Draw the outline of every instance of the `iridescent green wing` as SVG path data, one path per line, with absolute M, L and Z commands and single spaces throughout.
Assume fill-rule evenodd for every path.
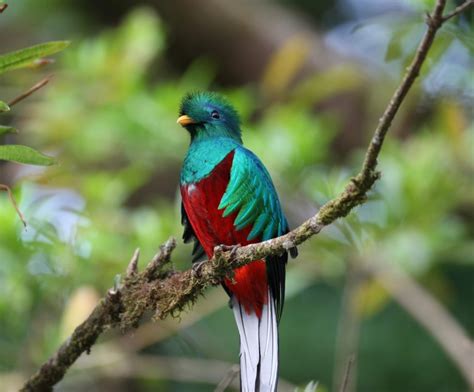
M 266 240 L 285 234 L 289 231 L 288 224 L 281 208 L 277 194 L 269 174 L 259 159 L 251 152 L 243 147 L 237 147 L 235 151 L 229 184 L 220 202 L 219 209 L 223 209 L 223 216 L 227 216 L 233 213 L 238 212 L 234 222 L 235 229 L 241 230 L 251 225 L 252 228 L 247 238 L 250 241 L 255 239 Z M 280 255 L 267 257 L 266 261 L 268 282 L 275 302 L 278 316 L 280 319 L 283 307 L 285 287 L 285 268 L 288 257 L 287 251 Z M 296 247 L 289 251 L 294 258 L 297 254 Z
M 253 227 L 248 236 L 248 241 L 256 239 L 265 240 L 284 234 L 288 231 L 288 224 L 283 214 L 277 194 L 269 174 L 259 159 L 251 151 L 239 146 L 235 151 L 229 184 L 220 202 L 219 209 L 224 209 L 223 216 L 227 216 L 238 211 L 234 224 L 238 231 L 250 225 Z

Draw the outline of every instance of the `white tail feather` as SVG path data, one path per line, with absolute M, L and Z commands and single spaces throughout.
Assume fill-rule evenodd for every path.
M 275 392 L 277 385 L 278 361 L 278 328 L 274 300 L 269 292 L 268 299 L 268 304 L 263 306 L 261 320 L 254 313 L 248 315 L 244 309 L 234 297 L 232 300 L 234 314 L 239 332 L 240 336 L 240 354 L 241 388 L 242 392 Z

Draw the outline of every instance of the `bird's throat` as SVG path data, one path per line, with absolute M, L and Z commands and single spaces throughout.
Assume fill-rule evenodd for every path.
M 235 140 L 225 137 L 220 137 L 216 138 L 196 139 L 191 143 L 184 161 L 180 177 L 181 184 L 188 184 L 197 182 L 208 176 L 217 165 L 232 151 L 239 145 Z

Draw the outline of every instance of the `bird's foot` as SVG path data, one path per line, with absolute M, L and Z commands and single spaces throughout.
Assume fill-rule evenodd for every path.
M 240 244 L 236 244 L 234 245 L 220 245 L 219 247 L 219 251 L 222 252 L 230 252 L 228 261 L 233 261 L 236 255 L 237 251 L 241 246 Z
M 197 262 L 193 263 L 192 268 L 192 275 L 195 277 L 201 277 L 201 270 L 204 265 L 204 264 L 208 262 L 208 260 L 204 260 Z

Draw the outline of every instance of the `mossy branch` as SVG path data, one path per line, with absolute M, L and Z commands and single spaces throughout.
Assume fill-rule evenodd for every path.
M 45 364 L 23 386 L 22 391 L 48 391 L 62 379 L 68 369 L 83 352 L 88 352 L 100 335 L 107 329 L 117 327 L 124 331 L 137 327 L 145 312 L 153 312 L 155 319 L 162 319 L 170 315 L 175 317 L 185 308 L 193 304 L 206 288 L 220 284 L 225 277 L 232 277 L 233 269 L 258 259 L 283 252 L 304 242 L 321 231 L 324 227 L 345 216 L 355 207 L 365 202 L 368 192 L 380 177 L 380 173 L 376 170 L 377 162 L 386 134 L 406 95 L 417 77 L 438 30 L 447 20 L 472 6 L 474 0 L 468 0 L 449 14 L 443 16 L 446 0 L 437 0 L 433 13 L 427 15 L 427 28 L 413 60 L 400 85 L 395 92 L 378 124 L 367 150 L 362 169 L 349 183 L 341 194 L 321 207 L 318 213 L 284 236 L 256 244 L 230 249 L 224 246 L 217 246 L 214 251 L 214 257 L 197 268 L 179 272 L 169 267 L 170 256 L 176 245 L 175 239 L 169 239 L 142 272 L 137 271 L 138 251 L 133 255 L 128 267 L 123 285 L 110 290 L 105 298 L 101 300 L 86 321 L 77 327 L 71 336 Z

